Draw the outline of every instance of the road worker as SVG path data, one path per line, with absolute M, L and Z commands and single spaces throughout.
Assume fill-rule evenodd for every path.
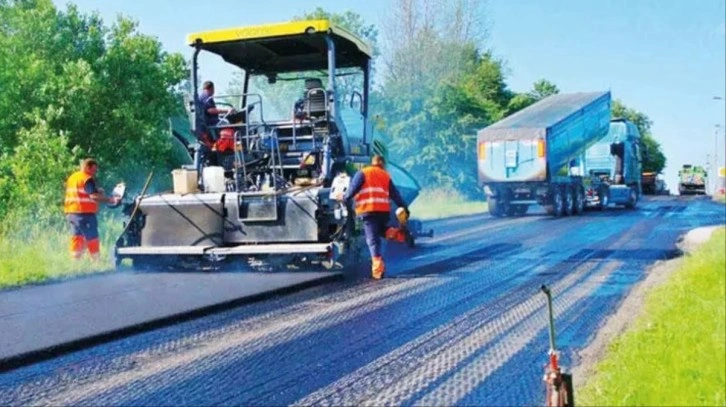
M 409 215 L 408 207 L 393 183 L 389 174 L 385 169 L 385 162 L 383 157 L 379 155 L 373 155 L 370 166 L 364 168 L 355 174 L 345 195 L 340 195 L 336 198 L 349 202 L 354 197 L 355 212 L 362 220 L 367 243 L 372 257 L 372 278 L 381 279 L 385 272 L 385 266 L 382 256 L 382 239 L 386 231 L 391 211 L 391 200 Z
M 197 114 L 196 135 L 200 143 L 200 146 L 195 155 L 195 166 L 201 182 L 201 174 L 204 163 L 211 155 L 213 146 L 218 139 L 217 129 L 214 127 L 218 126 L 220 119 L 219 115 L 235 113 L 234 109 L 219 109 L 214 101 L 215 89 L 213 81 L 205 81 L 202 86 L 202 92 L 198 97 L 198 106 L 201 111 Z
M 80 170 L 72 174 L 67 180 L 64 205 L 64 211 L 72 232 L 70 244 L 70 251 L 73 259 L 81 259 L 85 248 L 87 247 L 92 259 L 97 262 L 100 257 L 100 246 L 97 220 L 96 215 L 101 201 L 113 204 L 118 203 L 119 197 L 106 197 L 102 188 L 97 187 L 95 177 L 98 170 L 98 164 L 96 160 L 89 158 L 82 161 Z

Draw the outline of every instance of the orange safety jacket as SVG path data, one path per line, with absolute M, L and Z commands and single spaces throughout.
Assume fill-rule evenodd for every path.
M 92 176 L 83 171 L 77 171 L 70 176 L 66 183 L 66 187 L 64 207 L 64 212 L 67 214 L 73 213 L 82 214 L 94 214 L 98 212 L 98 203 L 92 199 L 85 189 L 87 183 L 92 177 Z
M 390 212 L 391 208 L 390 203 L 389 188 L 391 180 L 390 175 L 382 168 L 375 166 L 370 166 L 363 169 L 364 181 L 362 188 L 355 197 L 355 209 L 357 215 L 374 212 Z

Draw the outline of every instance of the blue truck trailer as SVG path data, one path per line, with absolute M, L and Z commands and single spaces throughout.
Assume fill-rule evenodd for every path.
M 616 188 L 615 197 L 611 195 L 610 186 L 623 184 L 623 169 L 630 166 L 634 158 L 639 166 L 639 153 L 630 154 L 631 150 L 625 146 L 632 124 L 625 123 L 625 136 L 613 133 L 620 131 L 620 122 L 611 122 L 611 92 L 594 92 L 552 95 L 478 132 L 477 155 L 478 179 L 486 194 L 490 213 L 495 216 L 520 216 L 525 214 L 531 205 L 543 205 L 549 214 L 556 216 L 581 214 L 587 206 L 605 207 L 609 204 L 622 202 L 623 188 Z M 594 167 L 592 172 L 587 159 L 589 149 L 607 138 L 608 161 Z M 633 189 L 636 200 L 640 193 L 638 180 L 638 189 Z M 599 157 L 598 150 L 590 154 L 590 158 Z M 626 199 L 633 199 L 627 189 Z

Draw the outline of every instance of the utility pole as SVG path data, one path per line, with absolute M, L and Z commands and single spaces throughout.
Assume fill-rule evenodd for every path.
M 718 180 L 719 156 L 718 152 L 719 148 L 718 144 L 718 136 L 720 125 L 715 123 L 714 130 L 714 153 L 713 170 L 710 174 L 709 178 L 710 182 L 713 186 L 712 192 L 714 196 L 718 188 L 718 184 L 719 180 Z
M 719 187 L 719 180 L 718 173 L 720 164 L 718 159 L 719 153 L 718 133 L 721 126 L 719 124 L 715 124 L 714 135 L 714 160 L 713 171 L 709 178 L 712 178 L 714 187 L 713 189 L 714 195 Z M 713 96 L 713 100 L 722 101 L 725 99 L 720 96 Z M 726 138 L 725 136 L 724 145 L 724 158 L 726 162 Z M 724 134 L 726 137 L 726 128 Z M 726 164 L 723 165 L 726 167 Z M 721 112 L 724 113 L 724 111 Z

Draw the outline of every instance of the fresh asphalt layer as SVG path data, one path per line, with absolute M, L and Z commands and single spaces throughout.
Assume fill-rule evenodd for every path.
M 539 405 L 544 393 L 542 377 L 548 346 L 546 298 L 538 291 L 543 282 L 553 289 L 557 345 L 567 366 L 578 362 L 573 356 L 590 342 L 602 322 L 617 308 L 634 284 L 643 279 L 654 262 L 677 256 L 676 239 L 691 228 L 726 223 L 725 207 L 703 198 L 658 197 L 644 200 L 636 210 L 615 209 L 558 219 L 537 215 L 497 220 L 483 215 L 427 223 L 437 234 L 414 250 L 399 250 L 389 245 L 389 278 L 380 281 L 348 280 L 331 283 L 113 341 L 0 374 L 0 405 L 420 405 Z
M 0 292 L 0 372 L 56 356 L 64 353 L 162 326 L 205 315 L 276 295 L 328 282 L 342 276 L 337 272 L 232 273 L 195 272 L 167 272 L 145 273 L 121 272 L 74 279 L 68 281 L 27 287 Z

